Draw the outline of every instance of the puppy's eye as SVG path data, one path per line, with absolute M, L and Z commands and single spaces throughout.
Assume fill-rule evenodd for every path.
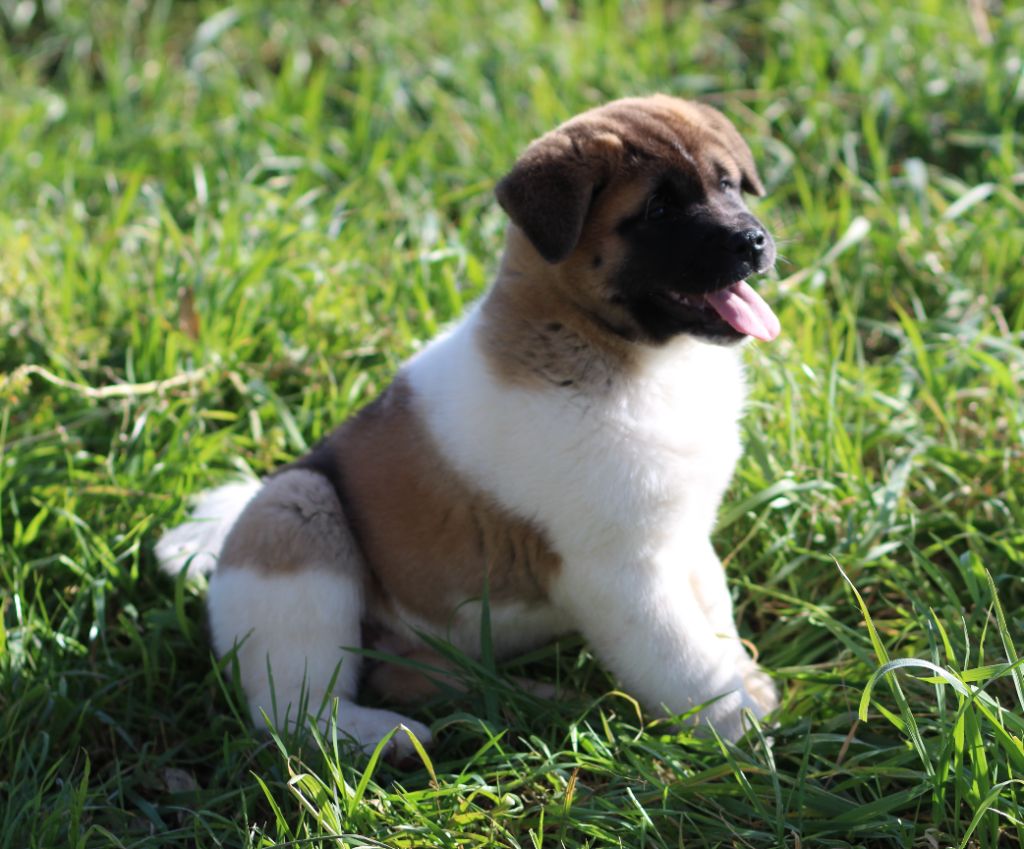
M 736 185 L 729 177 L 722 177 L 719 182 L 719 186 L 722 191 L 728 191 L 736 189 Z
M 644 215 L 644 221 L 654 221 L 665 218 L 668 213 L 668 205 L 665 199 L 659 194 L 655 194 L 648 200 Z

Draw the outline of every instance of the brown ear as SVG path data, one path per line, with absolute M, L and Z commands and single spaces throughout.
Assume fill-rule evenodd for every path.
M 610 154 L 622 148 L 618 137 L 609 134 L 591 135 L 583 128 L 557 130 L 542 137 L 530 145 L 511 170 L 496 186 L 495 193 L 499 203 L 515 224 L 520 227 L 543 258 L 552 265 L 565 260 L 578 244 L 593 196 L 610 174 Z
M 761 197 L 767 193 L 760 179 L 752 153 L 746 142 L 730 121 L 719 111 L 705 104 L 697 103 L 698 106 L 711 126 L 727 146 L 740 170 L 742 191 Z

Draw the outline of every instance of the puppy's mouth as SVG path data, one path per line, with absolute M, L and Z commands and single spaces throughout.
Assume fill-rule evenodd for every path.
M 712 337 L 735 337 L 750 336 L 765 341 L 772 341 L 779 335 L 781 327 L 779 320 L 767 302 L 745 281 L 741 280 L 718 290 L 699 294 L 681 292 L 673 289 L 660 290 L 658 294 L 660 298 L 673 313 L 678 322 L 689 331 Z

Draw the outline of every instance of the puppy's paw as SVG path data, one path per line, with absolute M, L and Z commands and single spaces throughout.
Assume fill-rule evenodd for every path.
M 398 729 L 387 743 L 382 753 L 385 759 L 394 764 L 401 764 L 415 760 L 415 748 L 409 736 L 410 731 L 424 747 L 432 745 L 432 735 L 429 729 L 423 724 L 391 711 L 365 707 L 350 703 L 342 703 L 338 708 L 337 727 L 339 733 L 349 738 L 364 754 L 370 754 L 393 729 Z
M 701 712 L 701 720 L 710 722 L 722 738 L 732 742 L 739 740 L 750 729 L 751 721 L 746 712 L 750 711 L 760 721 L 778 705 L 777 690 L 773 681 L 768 674 L 750 659 L 749 664 L 740 669 L 736 684 L 742 680 L 742 685 L 718 699 Z
M 752 662 L 749 668 L 743 672 L 744 687 L 749 699 L 754 704 L 750 707 L 758 718 L 762 718 L 776 708 L 779 703 L 778 691 L 774 681 L 762 668 Z

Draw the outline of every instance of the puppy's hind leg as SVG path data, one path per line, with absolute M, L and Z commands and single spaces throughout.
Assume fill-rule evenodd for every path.
M 431 741 L 428 728 L 396 713 L 359 706 L 354 702 L 359 676 L 360 656 L 346 649 L 359 647 L 363 609 L 364 566 L 335 493 L 325 478 L 316 472 L 294 469 L 270 478 L 242 513 L 225 542 L 209 587 L 208 606 L 214 648 L 220 657 L 235 648 L 241 676 L 254 722 L 282 728 L 302 725 L 309 713 L 324 731 L 329 724 L 333 699 L 338 698 L 337 727 L 365 751 L 371 751 L 390 730 L 403 723 L 424 743 Z M 400 758 L 412 753 L 412 744 L 402 732 L 393 736 L 387 755 Z

